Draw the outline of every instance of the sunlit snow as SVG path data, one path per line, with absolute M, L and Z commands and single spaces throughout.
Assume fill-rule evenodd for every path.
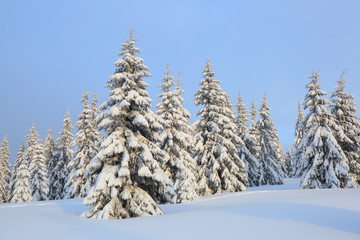
M 121 220 L 97 220 L 87 219 L 80 216 L 86 209 L 82 204 L 82 199 L 63 200 L 0 205 L 0 239 L 10 240 L 15 239 L 124 239 L 162 239 L 166 240 L 187 239 L 289 239 L 360 239 L 360 189 L 334 189 L 302 190 L 298 189 L 299 180 L 286 179 L 285 185 L 266 186 L 250 188 L 245 192 L 222 194 L 200 198 L 190 203 L 174 205 L 161 205 L 164 215 Z

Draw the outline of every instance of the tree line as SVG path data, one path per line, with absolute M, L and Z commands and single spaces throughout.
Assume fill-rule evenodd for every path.
M 82 95 L 83 109 L 76 122 L 77 134 L 73 136 L 69 110 L 65 115 L 61 135 L 55 142 L 50 129 L 43 145 L 33 125 L 18 153 L 12 172 L 10 170 L 8 142 L 5 135 L 0 148 L 0 202 L 22 202 L 84 197 L 84 204 L 90 208 L 82 215 L 89 218 L 119 219 L 147 215 L 157 215 L 162 214 L 159 204 L 188 202 L 198 197 L 218 193 L 245 191 L 249 187 L 271 184 L 283 184 L 284 177 L 301 177 L 301 188 L 334 188 L 357 187 L 360 183 L 359 138 L 360 126 L 352 95 L 345 92 L 345 80 L 340 76 L 338 87 L 331 97 L 331 104 L 322 97 L 327 94 L 319 88 L 317 72 L 312 74 L 303 106 L 308 112 L 305 118 L 300 104 L 295 130 L 296 139 L 291 152 L 288 148 L 285 155 L 277 134 L 277 130 L 270 114 L 266 93 L 258 111 L 253 101 L 249 115 L 240 93 L 234 107 L 228 94 L 220 86 L 209 59 L 204 66 L 200 87 L 195 96 L 195 105 L 202 107 L 196 115 L 199 120 L 190 125 L 190 114 L 183 106 L 181 74 L 174 77 L 168 63 L 161 86 L 160 103 L 156 105 L 156 112 L 151 111 L 152 101 L 147 91 L 148 84 L 143 80 L 151 76 L 142 58 L 138 57 L 140 49 L 135 46 L 137 40 L 131 30 L 130 37 L 122 45 L 119 58 L 115 63 L 116 69 L 105 85 L 109 90 L 108 100 L 98 107 L 96 93 L 90 104 L 88 91 Z

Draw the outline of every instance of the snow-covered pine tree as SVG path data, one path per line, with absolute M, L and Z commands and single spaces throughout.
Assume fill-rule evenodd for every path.
M 301 103 L 299 100 L 298 107 L 298 113 L 295 126 L 295 138 L 294 142 L 293 149 L 297 149 L 304 135 L 305 128 L 304 124 L 305 120 L 304 119 L 304 115 L 302 111 Z M 304 150 L 299 149 L 293 156 L 293 165 L 292 172 L 288 174 L 294 177 L 300 177 L 300 173 L 302 171 L 297 169 L 301 166 L 301 155 L 303 151 Z
M 46 170 L 45 160 L 43 147 L 38 133 L 35 129 L 34 123 L 32 127 L 29 132 L 29 133 L 26 137 L 25 161 L 28 167 L 28 170 L 30 174 L 30 191 L 32 198 L 32 200 L 37 201 L 47 200 L 48 188 L 48 180 Z
M 98 129 L 98 121 L 97 117 L 100 112 L 100 111 L 97 105 L 98 101 L 97 93 L 95 92 L 93 95 L 93 100 L 91 104 L 91 112 L 92 130 L 90 130 L 94 133 L 92 134 L 94 143 L 96 143 L 96 149 L 97 147 L 96 153 L 99 151 L 101 139 L 101 134 L 99 130 Z M 85 185 L 91 187 L 95 185 L 96 179 L 99 174 L 101 170 L 101 168 L 97 168 L 91 169 L 89 164 L 88 163 L 85 173 L 85 177 L 86 181 Z
M 274 124 L 273 129 L 273 136 L 272 134 L 274 145 L 275 143 L 275 148 L 277 151 L 279 155 L 279 157 L 277 161 L 281 166 L 281 174 L 284 179 L 287 175 L 287 170 L 285 158 L 284 151 L 283 147 L 281 146 L 279 137 L 277 133 L 277 130 Z M 266 91 L 265 94 L 266 96 Z
M 294 147 L 296 148 L 299 144 L 300 143 L 302 138 L 304 134 L 303 132 L 304 130 L 303 122 L 304 118 L 304 114 L 303 114 L 301 105 L 301 101 L 299 101 L 298 104 L 298 113 L 295 126 L 295 136 L 296 138 L 294 142 Z
M 292 155 L 289 148 L 288 147 L 286 153 L 285 157 L 285 161 L 287 169 L 288 177 L 292 177 L 293 164 L 292 159 Z
M 235 115 L 227 95 L 218 84 L 221 81 L 215 80 L 215 72 L 213 72 L 210 60 L 208 60 L 202 73 L 203 79 L 200 83 L 201 87 L 195 95 L 195 105 L 201 105 L 203 106 L 197 114 L 201 118 L 196 125 L 195 133 L 195 152 L 194 157 L 199 167 L 199 195 L 216 194 L 216 193 L 242 191 L 246 190 L 247 181 L 246 174 L 245 165 L 238 155 L 237 148 L 242 142 L 240 137 L 236 133 L 237 129 L 234 123 Z
M 10 181 L 8 194 L 7 196 L 8 202 L 11 202 L 11 200 L 14 194 L 14 188 L 16 181 L 17 173 L 21 163 L 24 157 L 25 147 L 24 143 L 22 143 L 16 157 L 16 160 L 13 166 L 13 170 L 11 172 L 11 176 Z
M 33 157 L 30 162 L 29 166 L 29 170 L 31 179 L 31 190 L 32 200 L 35 201 L 43 201 L 48 199 L 47 197 L 49 189 L 48 186 L 48 181 L 47 170 L 45 162 L 45 158 L 44 153 L 43 146 L 40 139 L 37 139 L 36 143 L 33 147 Z
M 99 99 L 98 98 L 96 90 L 93 94 L 93 101 L 91 103 L 91 118 L 93 122 L 92 124 L 95 129 L 96 129 L 98 134 L 99 134 L 100 137 L 100 135 L 99 131 L 97 129 L 97 124 L 98 126 L 96 119 L 99 113 L 100 112 L 98 107 L 97 104 Z
M 72 149 L 70 149 L 73 139 L 73 135 L 71 132 L 72 126 L 70 117 L 69 108 L 65 115 L 65 119 L 63 121 L 62 131 L 60 133 L 61 136 L 57 139 L 57 143 L 58 149 L 56 155 L 57 161 L 55 166 L 50 174 L 50 178 L 49 199 L 52 200 L 63 199 L 66 193 L 65 189 L 65 185 L 67 181 L 69 172 L 67 166 L 70 160 L 72 159 L 73 153 Z
M 173 184 L 161 167 L 167 155 L 156 144 L 159 139 L 158 131 L 162 128 L 163 121 L 151 111 L 151 100 L 146 89 L 149 85 L 142 79 L 152 76 L 147 72 L 148 68 L 143 64 L 143 59 L 135 55 L 141 51 L 135 45 L 136 40 L 131 29 L 130 37 L 122 46 L 119 59 L 115 62 L 116 70 L 105 86 L 110 89 L 108 101 L 104 102 L 101 107 L 102 111 L 99 115 L 99 128 L 106 132 L 105 138 L 101 143 L 100 150 L 96 157 L 90 162 L 89 169 L 100 169 L 100 174 L 83 203 L 91 208 L 82 215 L 90 218 L 113 219 L 129 218 L 144 215 L 159 215 L 163 213 L 157 203 L 171 202 L 174 195 Z
M 344 72 L 343 73 L 338 80 L 338 85 L 335 90 L 331 97 L 331 112 L 337 124 L 343 131 L 346 137 L 343 137 L 336 132 L 335 133 L 335 137 L 340 146 L 344 153 L 348 161 L 349 169 L 350 176 L 352 177 L 352 181 L 358 185 L 360 185 L 360 126 L 359 118 L 356 115 L 356 110 L 353 96 L 345 92 L 346 82 L 343 78 Z
M 276 129 L 272 119 L 270 117 L 269 109 L 267 101 L 266 92 L 261 103 L 260 111 L 260 118 L 257 124 L 259 132 L 260 138 L 260 148 L 261 148 L 259 160 L 260 162 L 260 176 L 259 181 L 260 185 L 270 185 L 283 184 L 283 173 L 281 165 L 281 155 L 279 152 L 277 140 L 276 135 L 277 137 Z
M 67 192 L 67 198 L 87 197 L 86 196 L 92 186 L 91 184 L 90 175 L 86 173 L 86 167 L 98 152 L 98 135 L 96 131 L 95 133 L 96 128 L 94 125 L 94 113 L 92 107 L 88 104 L 89 94 L 90 93 L 86 92 L 82 96 L 83 110 L 78 117 L 78 121 L 76 125 L 78 129 L 73 145 L 76 149 L 75 157 L 69 162 L 68 167 L 69 171 L 70 171 L 68 180 L 65 187 Z
M 192 141 L 193 143 L 192 129 L 189 123 L 190 118 L 190 114 L 187 110 L 183 108 L 184 99 L 180 96 L 185 92 L 180 87 L 181 81 L 178 76 L 175 90 L 171 91 L 171 87 L 175 85 L 175 78 L 171 76 L 171 70 L 169 70 L 169 64 L 167 64 L 166 69 L 165 76 L 162 80 L 163 82 L 161 86 L 163 92 L 156 97 L 161 98 L 161 102 L 155 106 L 159 109 L 155 112 L 166 122 L 160 136 L 160 148 L 169 154 L 169 159 L 165 164 L 163 168 L 171 180 L 173 181 L 176 194 L 174 201 L 177 203 L 192 201 L 194 198 L 198 197 L 197 192 L 196 164 L 192 156 Z
M 252 105 L 250 113 L 251 121 L 251 125 L 249 128 L 249 136 L 253 139 L 254 139 L 257 144 L 251 147 L 251 149 L 249 146 L 249 149 L 254 156 L 258 159 L 259 159 L 260 153 L 260 136 L 259 131 L 257 125 L 257 118 L 258 112 L 254 101 L 252 101 Z
M 248 133 L 249 122 L 248 118 L 249 114 L 247 112 L 245 104 L 243 103 L 243 99 L 239 90 L 235 108 L 236 110 L 237 115 L 236 119 L 235 123 L 236 122 L 239 135 L 240 134 L 244 134 Z
M 249 134 L 248 125 L 249 127 L 248 118 L 248 114 L 246 110 L 246 107 L 239 91 L 236 105 L 236 109 L 237 117 L 235 121 L 237 128 L 237 133 L 243 141 L 244 145 L 240 145 L 238 148 L 238 152 L 241 159 L 245 162 L 247 173 L 248 185 L 251 187 L 259 185 L 259 167 L 260 167 L 258 159 L 253 155 L 257 153 L 259 146 L 254 136 Z
M 29 131 L 29 133 L 26 137 L 26 141 L 25 156 L 25 160 L 26 160 L 28 167 L 31 162 L 31 161 L 34 157 L 34 154 L 35 146 L 38 142 L 39 138 L 39 134 L 38 133 L 35 129 L 35 126 L 34 123 Z
M 11 193 L 9 195 L 9 202 L 12 203 L 23 202 L 27 202 L 32 201 L 32 198 L 30 186 L 30 179 L 31 179 L 28 166 L 28 162 L 26 159 L 26 151 L 25 146 L 26 145 L 22 144 L 19 150 L 17 155 L 16 160 L 14 167 L 14 174 L 12 177 Z
M 309 89 L 304 101 L 304 106 L 309 112 L 305 119 L 304 126 L 305 128 L 304 135 L 296 151 L 302 151 L 300 165 L 297 170 L 301 173 L 301 181 L 300 186 L 305 189 L 322 188 L 337 188 L 354 187 L 354 183 L 352 183 L 351 178 L 348 172 L 349 170 L 346 157 L 344 153 L 333 135 L 334 131 L 343 136 L 342 129 L 339 128 L 328 111 L 327 104 L 330 102 L 322 98 L 322 97 L 328 94 L 321 90 L 318 81 L 319 73 L 314 73 L 310 76 L 311 82 L 305 86 Z
M 53 139 L 52 130 L 53 129 L 49 129 L 48 132 L 48 134 L 45 140 L 44 145 L 44 150 L 45 162 L 47 169 L 47 174 L 49 178 L 49 186 L 51 186 L 53 181 L 51 179 L 51 173 L 56 165 L 58 160 L 57 148 L 55 140 Z
M 9 188 L 10 178 L 11 169 L 10 160 L 10 152 L 9 145 L 7 140 L 7 136 L 5 135 L 1 143 L 0 148 L 0 203 L 4 203 L 7 202 L 7 197 Z

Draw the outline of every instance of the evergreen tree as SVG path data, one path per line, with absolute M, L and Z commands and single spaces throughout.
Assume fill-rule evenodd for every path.
M 14 189 L 16 181 L 17 175 L 18 170 L 22 160 L 23 160 L 24 157 L 25 147 L 24 143 L 22 143 L 20 148 L 17 154 L 15 163 L 14 164 L 13 169 L 11 172 L 11 176 L 10 181 L 8 194 L 7 196 L 8 202 L 10 202 L 14 194 Z
M 249 136 L 253 139 L 255 140 L 256 145 L 254 145 L 250 148 L 249 149 L 253 155 L 254 156 L 258 159 L 259 159 L 260 153 L 260 134 L 257 125 L 257 118 L 258 112 L 254 101 L 252 101 L 252 105 L 250 113 L 251 121 L 251 125 L 249 129 Z
M 33 158 L 34 160 L 35 151 L 35 147 L 37 144 L 39 139 L 39 135 L 37 131 L 35 130 L 35 126 L 34 123 L 29 131 L 29 133 L 26 137 L 26 144 L 24 156 L 25 157 L 26 165 L 29 166 L 32 160 Z
M 301 187 L 309 189 L 318 188 L 332 188 L 355 187 L 348 173 L 349 169 L 346 157 L 344 153 L 332 133 L 337 132 L 344 136 L 341 129 L 338 127 L 328 111 L 327 104 L 330 102 L 322 98 L 322 97 L 328 94 L 321 90 L 318 81 L 319 74 L 313 72 L 310 83 L 306 86 L 309 90 L 305 98 L 304 103 L 305 109 L 310 110 L 305 119 L 304 126 L 305 128 L 304 135 L 296 151 L 302 151 L 300 165 L 297 170 L 301 173 Z
M 296 148 L 299 144 L 300 143 L 302 138 L 304 134 L 303 132 L 304 130 L 303 122 L 304 118 L 304 114 L 303 114 L 301 106 L 301 102 L 299 100 L 298 105 L 298 115 L 296 120 L 295 129 L 295 136 L 296 138 L 294 142 L 294 147 Z
M 97 121 L 96 119 L 99 113 L 100 112 L 98 106 L 97 108 L 97 104 L 99 99 L 98 100 L 97 94 L 95 91 L 93 95 L 93 100 L 91 104 L 91 120 L 93 121 L 92 125 L 96 131 L 96 132 L 100 137 L 100 134 L 98 130 L 97 129 L 97 125 L 98 127 Z
M 338 85 L 335 90 L 331 97 L 332 104 L 331 105 L 331 112 L 334 117 L 337 124 L 343 131 L 346 137 L 341 136 L 339 132 L 335 132 L 335 137 L 340 146 L 344 153 L 348 161 L 349 169 L 350 176 L 352 177 L 352 181 L 358 185 L 360 185 L 360 155 L 359 157 L 360 149 L 360 123 L 356 113 L 354 98 L 352 95 L 345 92 L 345 84 L 346 82 L 343 78 L 344 72 L 337 81 Z
M 73 140 L 73 135 L 71 132 L 72 127 L 69 110 L 65 113 L 65 118 L 63 121 L 63 125 L 62 130 L 60 133 L 61 136 L 57 139 L 57 145 L 58 147 L 56 159 L 57 161 L 55 166 L 50 174 L 50 178 L 49 199 L 52 200 L 63 199 L 66 193 L 65 189 L 65 185 L 67 181 L 69 172 L 67 167 L 69 162 L 72 158 L 73 152 L 70 148 Z
M 229 192 L 242 191 L 246 190 L 247 180 L 246 176 L 245 163 L 239 158 L 236 147 L 242 144 L 241 138 L 236 135 L 237 128 L 234 122 L 235 118 L 228 95 L 222 90 L 218 84 L 221 81 L 215 80 L 215 74 L 212 70 L 210 60 L 208 60 L 204 68 L 203 74 L 203 79 L 200 83 L 201 87 L 195 95 L 195 105 L 203 105 L 202 109 L 198 112 L 197 116 L 200 116 L 200 121 L 196 124 L 195 135 L 195 159 L 199 167 L 199 195 L 214 194 L 224 192 Z
M 304 115 L 302 111 L 301 104 L 299 100 L 298 107 L 298 114 L 295 126 L 295 137 L 294 144 L 293 146 L 295 150 L 297 149 L 304 135 Z M 301 165 L 301 155 L 303 151 L 303 149 L 298 149 L 293 156 L 293 165 L 292 172 L 288 174 L 294 177 L 300 177 L 300 169 L 298 169 Z
M 39 134 L 35 129 L 35 125 L 33 125 L 29 132 L 30 133 L 26 136 L 27 140 L 26 142 L 25 157 L 25 162 L 28 167 L 27 171 L 28 170 L 30 174 L 30 191 L 32 198 L 32 200 L 37 201 L 47 200 L 48 188 L 48 180 L 46 170 L 45 160 L 43 147 L 39 138 Z
M 285 160 L 287 169 L 288 177 L 292 177 L 292 169 L 293 171 L 292 167 L 293 169 L 292 155 L 289 149 L 290 148 L 287 148 Z
M 9 190 L 10 175 L 11 169 L 10 171 L 11 166 L 10 163 L 10 151 L 7 139 L 7 136 L 5 135 L 1 143 L 0 148 L 0 203 L 4 203 L 7 202 L 8 188 Z
M 44 153 L 43 146 L 40 139 L 37 139 L 36 143 L 33 148 L 34 148 L 33 153 L 33 157 L 30 162 L 29 166 L 29 170 L 31 179 L 31 190 L 32 200 L 35 201 L 42 201 L 47 200 L 48 190 L 49 192 L 48 183 L 48 176 L 47 178 L 45 159 Z
M 82 215 L 91 218 L 114 219 L 129 218 L 144 215 L 159 215 L 163 213 L 157 203 L 171 202 L 174 194 L 172 183 L 160 166 L 166 158 L 165 154 L 156 144 L 159 140 L 158 132 L 162 127 L 163 122 L 151 110 L 151 100 L 146 89 L 149 85 L 142 79 L 152 76 L 147 72 L 148 68 L 143 64 L 143 59 L 135 55 L 141 50 L 134 45 L 136 40 L 131 30 L 130 37 L 122 46 L 119 59 L 115 62 L 116 70 L 105 86 L 110 89 L 108 102 L 103 103 L 99 117 L 99 128 L 107 132 L 101 144 L 99 152 L 95 158 L 90 162 L 89 169 L 101 171 L 95 183 L 83 203 L 91 208 Z
M 260 148 L 261 148 L 259 160 L 260 162 L 260 176 L 259 183 L 262 185 L 271 184 L 269 185 L 283 184 L 283 173 L 281 167 L 281 154 L 279 153 L 279 149 L 277 141 L 277 135 L 275 126 L 271 118 L 269 112 L 270 108 L 267 105 L 267 98 L 265 94 L 261 104 L 260 111 L 260 119 L 257 124 L 259 132 L 260 138 Z
M 190 114 L 187 110 L 183 108 L 184 99 L 180 96 L 185 92 L 180 87 L 181 81 L 178 76 L 176 89 L 172 91 L 170 88 L 175 85 L 175 78 L 171 76 L 171 70 L 169 70 L 169 63 L 167 66 L 163 83 L 160 87 L 162 88 L 162 93 L 157 97 L 161 98 L 161 102 L 156 107 L 158 108 L 157 113 L 165 122 L 164 127 L 160 135 L 160 146 L 169 156 L 169 160 L 165 163 L 164 168 L 165 171 L 174 184 L 174 189 L 176 193 L 175 202 L 180 203 L 190 201 L 197 197 L 197 192 L 196 164 L 192 156 L 192 143 L 193 139 L 192 134 L 192 129 L 189 123 L 190 118 Z
M 11 191 L 9 195 L 9 202 L 13 203 L 22 202 L 27 202 L 32 201 L 32 197 L 30 187 L 30 175 L 28 167 L 28 163 L 26 159 L 26 153 L 25 146 L 26 145 L 22 144 L 17 155 L 15 165 L 14 163 L 14 168 L 11 183 Z
M 248 127 L 249 125 L 247 116 L 249 116 L 247 113 L 245 104 L 243 102 L 240 92 L 239 92 L 236 104 L 237 117 L 235 121 L 237 128 L 237 134 L 241 139 L 244 144 L 239 146 L 238 151 L 240 158 L 245 162 L 247 173 L 247 177 L 249 186 L 258 186 L 259 184 L 258 179 L 259 181 L 259 167 L 260 167 L 258 159 L 253 155 L 257 153 L 259 146 L 254 136 L 249 133 Z
M 236 107 L 235 105 L 237 115 L 236 119 L 235 123 L 236 122 L 238 129 L 238 133 L 241 134 L 245 134 L 249 132 L 248 128 L 249 126 L 249 122 L 248 118 L 249 114 L 247 112 L 245 104 L 243 103 L 243 99 L 239 90 L 236 103 Z
M 53 138 L 51 129 L 49 129 L 48 132 L 48 134 L 45 140 L 44 144 L 44 148 L 45 164 L 47 168 L 47 174 L 49 177 L 49 185 L 51 186 L 53 182 L 51 178 L 51 173 L 55 167 L 57 163 L 58 159 L 57 148 L 56 143 Z
M 101 133 L 98 129 L 98 115 L 100 112 L 99 108 L 97 107 L 98 99 L 96 91 L 93 95 L 93 100 L 91 104 L 91 112 L 92 130 L 90 130 L 94 133 L 92 134 L 93 138 L 93 142 L 96 143 L 96 154 L 99 150 L 100 146 Z M 86 181 L 85 185 L 91 187 L 95 185 L 96 179 L 99 174 L 101 169 L 99 168 L 91 168 L 89 163 L 86 168 L 85 177 Z
M 67 193 L 67 197 L 70 198 L 85 197 L 92 185 L 91 184 L 92 181 L 88 178 L 92 175 L 86 174 L 86 167 L 98 152 L 98 135 L 96 129 L 94 125 L 94 112 L 92 108 L 88 102 L 89 94 L 87 91 L 82 97 L 81 103 L 83 103 L 83 110 L 78 117 L 78 121 L 76 125 L 78 129 L 75 140 L 73 145 L 76 147 L 76 151 L 75 156 L 73 160 L 69 162 L 68 167 L 70 171 L 69 177 L 66 185 Z

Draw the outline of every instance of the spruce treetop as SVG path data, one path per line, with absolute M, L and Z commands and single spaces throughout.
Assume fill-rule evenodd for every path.
M 319 74 L 313 71 L 312 76 L 308 77 L 312 80 L 306 86 L 309 90 L 305 97 L 304 103 L 304 109 L 308 109 L 309 113 L 306 120 L 306 126 L 305 126 L 308 130 L 312 125 L 316 125 L 320 123 L 325 120 L 328 119 L 329 114 L 328 111 L 327 104 L 329 104 L 329 101 L 321 97 L 327 95 L 327 92 L 323 91 L 320 89 L 321 87 L 318 83 Z
M 254 101 L 252 101 L 252 105 L 250 113 L 251 119 L 251 124 L 252 126 L 256 126 L 257 118 L 257 116 L 258 112 Z
M 303 125 L 304 115 L 302 111 L 301 102 L 300 100 L 298 103 L 298 113 L 295 126 L 295 135 L 297 139 L 296 139 L 294 143 L 295 147 L 298 145 L 301 140 L 303 133 Z
M 7 135 L 5 134 L 1 143 L 0 149 L 1 149 L 0 151 L 0 155 L 3 160 L 9 160 L 10 154 L 9 143 L 8 145 Z
M 38 133 L 35 129 L 35 124 L 33 124 L 30 130 L 28 135 L 26 137 L 27 140 L 26 141 L 27 146 L 33 146 L 39 141 L 42 141 L 38 139 L 40 138 L 40 135 Z
M 236 123 L 238 127 L 239 131 L 239 133 L 241 133 L 243 134 L 248 132 L 249 121 L 248 119 L 249 115 L 247 112 L 245 104 L 243 103 L 243 99 L 239 91 L 236 103 L 236 110 L 237 114 Z
M 299 99 L 298 105 L 298 109 L 297 122 L 295 127 L 297 128 L 298 124 L 299 124 L 303 121 L 304 117 L 304 115 L 302 111 L 301 102 Z
M 335 117 L 340 124 L 342 124 L 346 123 L 358 125 L 358 119 L 355 114 L 356 112 L 354 98 L 352 94 L 348 94 L 345 90 L 346 85 L 346 81 L 343 77 L 344 73 L 345 75 L 345 70 L 341 75 L 339 79 L 337 80 L 338 84 L 339 85 L 335 87 L 335 93 L 334 91 L 331 97 L 331 99 L 332 104 L 331 105 L 331 112 Z M 346 130 L 350 130 L 348 129 L 343 129 Z
M 70 147 L 73 139 L 73 135 L 71 131 L 72 128 L 73 130 L 72 121 L 71 123 L 69 108 L 68 108 L 66 113 L 65 114 L 65 118 L 63 121 L 63 125 L 62 130 L 60 133 L 61 137 L 58 140 L 59 143 L 61 147 L 66 148 L 66 149 Z

